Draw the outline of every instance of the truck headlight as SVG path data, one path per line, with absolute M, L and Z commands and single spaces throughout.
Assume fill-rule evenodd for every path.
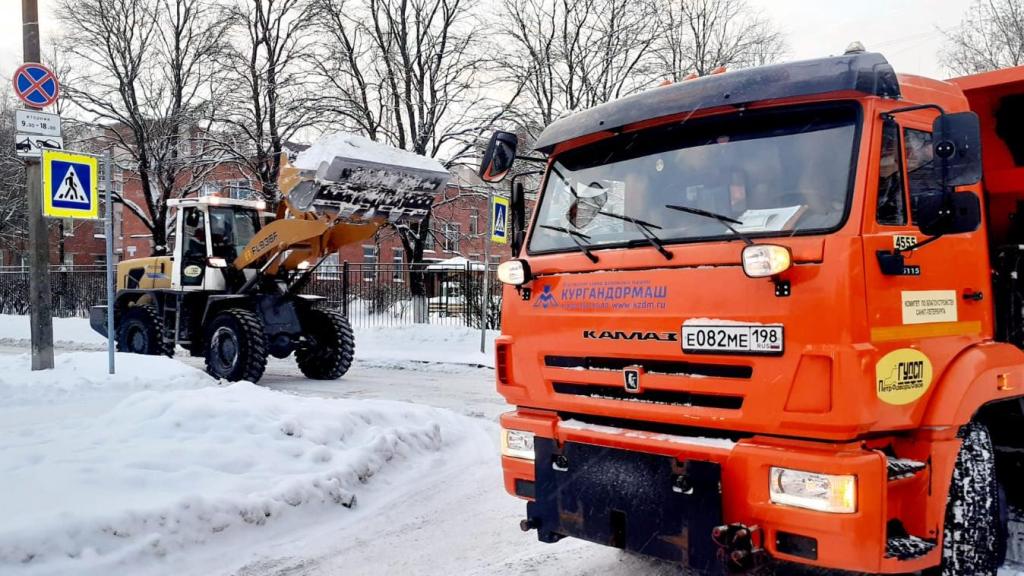
M 772 503 L 787 505 L 825 512 L 847 514 L 856 512 L 857 506 L 856 475 L 833 475 L 807 472 L 777 467 L 770 467 L 770 499 Z
M 757 278 L 774 276 L 781 273 L 790 268 L 792 261 L 791 252 L 787 247 L 768 244 L 755 244 L 744 247 L 741 256 L 744 273 L 749 277 Z
M 518 286 L 523 284 L 530 280 L 530 271 L 529 266 L 524 260 L 511 260 L 502 263 L 498 266 L 497 273 L 498 278 L 502 283 Z
M 505 429 L 501 430 L 501 451 L 502 455 L 511 457 L 524 459 L 533 461 L 535 459 L 534 444 L 534 433 L 525 431 Z

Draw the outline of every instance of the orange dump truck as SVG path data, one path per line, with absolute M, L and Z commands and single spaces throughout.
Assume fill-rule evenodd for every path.
M 502 333 L 496 344 L 496 387 L 515 409 L 502 416 L 502 461 L 506 491 L 527 501 L 522 527 L 547 542 L 574 537 L 682 563 L 703 573 L 745 572 L 785 563 L 861 573 L 993 574 L 1005 558 L 1008 516 L 1024 499 L 1024 289 L 1024 67 L 946 81 L 897 74 L 881 54 L 852 51 L 841 56 L 728 72 L 665 86 L 572 115 L 548 126 L 535 142 L 544 175 L 533 217 L 527 225 L 521 184 L 512 186 L 511 231 L 516 258 L 498 270 L 504 287 Z M 517 151 L 514 133 L 494 134 L 481 165 L 481 176 L 494 183 L 509 173 Z

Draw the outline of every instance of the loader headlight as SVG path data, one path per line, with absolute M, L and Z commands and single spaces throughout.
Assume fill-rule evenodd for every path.
M 501 263 L 498 267 L 497 272 L 498 279 L 503 283 L 518 286 L 524 284 L 531 279 L 529 266 L 524 260 L 512 260 Z
M 227 268 L 227 263 L 226 259 L 219 257 L 211 257 L 206 261 L 210 267 L 217 268 Z
M 506 429 L 501 429 L 501 451 L 502 455 L 516 458 L 526 459 L 531 461 L 535 459 L 534 445 L 534 433 L 525 431 Z
M 770 467 L 770 499 L 772 503 L 787 505 L 824 512 L 848 514 L 856 512 L 857 506 L 856 475 L 833 475 L 808 472 L 776 467 Z
M 754 244 L 744 247 L 742 254 L 742 262 L 744 273 L 749 277 L 757 278 L 774 276 L 781 273 L 790 268 L 792 261 L 790 250 L 784 246 L 765 244 Z

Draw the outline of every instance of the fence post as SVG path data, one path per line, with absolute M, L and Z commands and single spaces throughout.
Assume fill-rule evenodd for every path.
M 342 310 L 345 317 L 349 317 L 349 303 L 348 299 L 349 293 L 349 263 L 347 260 L 342 263 Z

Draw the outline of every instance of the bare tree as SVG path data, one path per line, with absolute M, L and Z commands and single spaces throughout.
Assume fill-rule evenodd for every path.
M 653 83 L 655 60 L 653 50 L 661 31 L 655 0 L 504 0 L 500 27 L 502 68 L 513 86 L 522 86 L 523 96 L 516 105 L 511 118 L 526 135 L 535 137 L 543 127 L 564 114 L 583 109 L 629 94 Z
M 25 187 L 25 175 L 23 162 L 15 156 L 15 142 L 16 130 L 14 116 L 15 102 L 8 84 L 0 90 L 0 250 L 15 250 L 23 247 L 23 243 L 27 238 L 27 205 Z
M 976 0 L 965 12 L 960 26 L 954 30 L 943 31 L 950 45 L 941 55 L 944 65 L 952 74 L 963 75 L 1024 64 L 1024 3 L 1020 0 Z
M 218 131 L 212 137 L 234 160 L 257 178 L 261 195 L 272 204 L 279 200 L 278 177 L 285 144 L 303 130 L 317 126 L 323 120 L 323 111 L 314 104 L 322 88 L 310 74 L 312 62 L 309 56 L 314 24 L 318 16 L 309 0 L 233 0 L 227 11 L 232 22 L 230 47 L 224 54 L 228 67 L 222 81 L 225 85 L 218 117 Z
M 666 0 L 660 12 L 664 33 L 658 44 L 659 72 L 668 80 L 677 81 L 691 73 L 703 76 L 720 67 L 745 67 L 762 65 L 776 61 L 785 53 L 785 44 L 782 34 L 761 14 L 751 9 L 744 0 Z
M 209 80 L 217 75 L 217 66 L 227 19 L 210 0 L 58 0 L 58 15 L 67 33 L 61 51 L 76 72 L 64 78 L 65 91 L 73 104 L 100 126 L 92 144 L 98 148 L 113 147 L 116 157 L 138 175 L 142 193 L 142 205 L 126 197 L 117 197 L 152 233 L 154 254 L 166 253 L 167 199 L 195 192 L 220 161 L 194 145 L 195 136 L 208 130 L 208 116 L 212 95 L 208 92 Z
M 486 94 L 493 85 L 493 61 L 486 58 L 486 32 L 474 12 L 473 0 L 314 0 L 313 6 L 322 21 L 317 63 L 320 83 L 325 87 L 319 106 L 335 115 L 342 127 L 364 133 L 371 138 L 427 157 L 443 157 L 448 168 L 476 150 L 479 141 L 505 112 L 518 93 L 511 89 L 505 104 L 499 105 Z M 422 263 L 425 249 L 434 233 L 430 215 L 417 225 L 401 225 L 382 231 L 382 235 L 396 234 L 402 243 L 406 262 Z M 422 296 L 424 288 L 419 274 L 412 274 L 410 285 L 413 295 Z

